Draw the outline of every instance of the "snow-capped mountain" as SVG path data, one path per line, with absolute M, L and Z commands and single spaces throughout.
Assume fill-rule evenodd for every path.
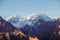
M 8 18 L 5 20 L 9 22 L 18 28 L 22 27 L 27 24 L 31 26 L 35 24 L 33 23 L 35 23 L 39 20 L 49 21 L 53 21 L 54 20 L 45 15 L 41 14 L 31 14 L 33 15 L 24 16 L 20 16 L 16 15 L 8 17 Z
M 57 21 L 56 21 L 53 19 L 52 19 L 49 17 L 45 15 L 41 14 L 32 14 L 34 15 L 24 16 L 19 16 L 17 15 L 8 17 L 6 20 L 7 21 L 14 25 L 16 27 L 20 30 L 25 34 L 33 37 L 37 37 L 41 39 L 43 39 L 44 37 L 48 38 L 48 40 L 52 37 L 50 36 L 54 37 L 55 36 L 54 31 L 55 33 L 57 29 L 56 25 L 58 24 Z M 46 39 L 44 39 L 44 40 L 45 40 Z

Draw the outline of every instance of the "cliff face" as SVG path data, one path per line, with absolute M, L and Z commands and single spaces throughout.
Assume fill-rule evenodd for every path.
M 1 17 L 0 18 L 0 32 L 13 32 L 16 28 L 17 30 L 17 28 L 13 26 L 13 25 L 6 21 Z

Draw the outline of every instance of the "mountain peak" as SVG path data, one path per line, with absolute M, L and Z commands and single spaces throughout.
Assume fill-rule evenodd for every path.
M 8 22 L 10 19 L 13 20 L 17 21 L 20 17 L 19 15 L 11 15 L 13 16 L 10 16 L 7 18 L 6 19 Z
M 19 27 L 21 27 L 25 25 L 26 24 L 30 25 L 34 25 L 34 23 L 38 22 L 38 20 L 42 21 L 41 20 L 48 22 L 49 21 L 54 21 L 54 20 L 47 16 L 43 14 L 37 14 L 33 13 L 32 15 L 24 16 L 15 15 L 14 17 L 14 15 L 7 18 L 6 21 L 10 22 L 12 24 L 18 28 Z M 39 22 L 39 24 L 40 24 L 40 23 Z

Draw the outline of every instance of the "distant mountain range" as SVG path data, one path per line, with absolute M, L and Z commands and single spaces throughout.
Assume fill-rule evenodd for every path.
M 43 39 L 45 37 L 45 39 L 49 40 L 50 38 L 53 38 L 56 37 L 56 32 L 58 31 L 58 27 L 57 26 L 60 24 L 60 22 L 57 20 L 56 19 L 52 19 L 49 17 L 45 15 L 39 14 L 38 16 L 37 14 L 29 15 L 29 16 L 18 16 L 19 15 L 11 16 L 4 20 L 0 17 L 0 20 L 3 23 L 3 25 L 0 24 L 0 30 L 2 30 L 4 28 L 5 30 L 9 30 L 9 31 L 15 30 L 16 28 L 22 31 L 23 33 L 25 33 L 26 35 L 32 36 L 32 37 L 38 37 L 39 39 L 45 40 Z M 12 23 L 10 24 L 10 23 Z M 11 24 L 13 24 L 11 25 Z M 5 20 L 6 20 L 6 21 Z M 14 27 L 15 26 L 15 27 Z M 48 38 L 48 39 L 47 38 Z
M 35 23 L 39 20 L 42 20 L 47 22 L 50 21 L 54 21 L 56 20 L 52 19 L 49 17 L 45 15 L 41 14 L 40 15 L 38 14 L 31 14 L 33 15 L 23 16 L 19 16 L 17 15 L 8 17 L 6 20 L 7 21 L 14 25 L 14 26 L 18 28 L 22 28 L 23 26 L 27 24 L 31 26 L 35 24 L 33 23 Z M 40 24 L 40 23 L 39 22 L 39 24 Z
M 57 24 L 56 20 L 52 19 L 49 17 L 45 15 L 41 14 L 32 14 L 34 15 L 23 16 L 19 16 L 17 15 L 8 17 L 6 20 L 7 21 L 14 25 L 14 26 L 22 31 L 26 34 L 34 37 L 37 36 L 38 37 L 42 37 L 44 36 L 49 37 L 46 35 L 50 35 L 48 36 L 55 34 L 53 33 L 57 30 L 56 25 Z

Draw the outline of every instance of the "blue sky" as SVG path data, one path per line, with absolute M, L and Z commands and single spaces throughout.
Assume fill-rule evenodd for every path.
M 29 15 L 33 13 L 39 14 L 43 14 L 47 15 L 52 18 L 56 18 L 60 17 L 60 0 L 0 0 L 0 17 L 1 15 L 4 19 L 5 18 L 12 15 L 16 15 L 16 14 L 21 16 L 25 15 Z

